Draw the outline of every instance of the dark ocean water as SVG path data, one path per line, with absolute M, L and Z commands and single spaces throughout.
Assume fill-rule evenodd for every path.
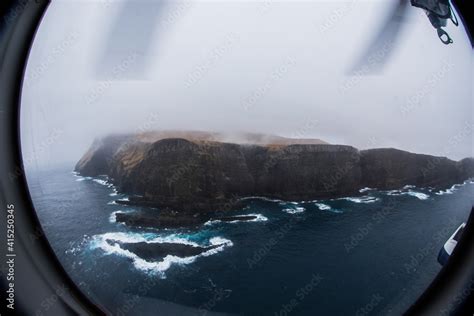
M 441 268 L 437 261 L 438 251 L 458 226 L 467 220 L 474 201 L 474 184 L 469 182 L 445 192 L 432 192 L 428 189 L 409 187 L 399 191 L 383 192 L 367 189 L 360 198 L 307 202 L 288 202 L 251 199 L 247 201 L 247 207 L 234 214 L 259 214 L 257 221 L 233 223 L 208 223 L 200 229 L 186 230 L 131 229 L 114 222 L 113 213 L 119 211 L 127 212 L 137 208 L 110 203 L 115 199 L 127 197 L 114 193 L 114 189 L 102 179 L 81 178 L 73 174 L 69 168 L 55 170 L 28 172 L 28 181 L 31 194 L 40 219 L 47 236 L 58 257 L 71 277 L 94 301 L 112 314 L 148 315 L 211 315 L 215 312 L 249 315 L 397 315 L 404 311 L 426 288 Z M 120 248 L 114 241 L 178 242 L 199 245 L 221 244 L 221 247 L 197 257 L 183 258 L 167 257 L 159 262 L 148 262 Z

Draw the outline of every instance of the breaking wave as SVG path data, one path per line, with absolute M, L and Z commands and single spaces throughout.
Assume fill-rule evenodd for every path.
M 230 223 L 232 224 L 244 222 L 263 222 L 268 221 L 268 218 L 261 214 L 243 214 L 245 215 L 240 215 L 232 216 L 236 218 L 249 216 L 253 216 L 257 217 L 251 220 L 239 220 L 239 219 L 232 221 L 224 221 L 224 222 L 220 220 L 210 220 L 203 224 L 207 226 L 219 223 Z
M 91 179 L 95 182 L 101 185 L 109 187 L 114 187 L 114 185 L 106 180 L 97 178 L 93 178 L 95 179 Z
M 431 196 L 425 193 L 412 190 L 412 189 L 416 187 L 409 185 L 411 186 L 405 186 L 404 189 L 400 190 L 394 190 L 386 191 L 386 194 L 390 196 L 396 196 L 407 195 L 415 197 L 419 199 L 420 200 L 428 200 Z
M 91 238 L 90 249 L 100 249 L 107 255 L 115 255 L 131 259 L 133 266 L 138 270 L 152 274 L 156 274 L 163 278 L 166 277 L 165 272 L 173 265 L 184 265 L 192 263 L 198 258 L 210 256 L 218 253 L 222 251 L 227 247 L 233 246 L 232 241 L 221 237 L 214 237 L 209 239 L 208 244 L 204 245 L 189 241 L 185 238 L 175 235 L 169 235 L 165 237 L 159 236 L 152 234 L 141 234 L 116 232 L 114 233 L 107 233 L 99 235 L 95 235 Z M 131 251 L 121 248 L 119 242 L 126 243 L 137 243 L 141 242 L 150 243 L 170 243 L 183 244 L 198 247 L 205 247 L 219 245 L 219 246 L 195 256 L 185 257 L 180 257 L 169 255 L 165 256 L 161 261 L 148 261 L 140 257 Z
M 283 202 L 282 200 L 278 199 L 274 199 L 262 196 L 253 196 L 249 197 L 245 197 L 240 199 L 241 201 L 252 200 L 260 200 L 270 202 Z
M 344 213 L 341 210 L 335 209 L 328 205 L 323 203 L 315 203 L 315 205 L 320 209 L 318 210 L 325 211 L 329 211 L 335 213 Z
M 437 195 L 441 195 L 452 194 L 459 189 L 462 185 L 456 184 L 450 188 L 445 190 L 441 190 L 437 192 L 434 193 Z M 466 183 L 467 182 L 463 183 L 466 184 Z
M 369 196 L 363 196 L 361 197 L 349 197 L 341 198 L 341 200 L 344 200 L 356 203 L 373 203 L 379 201 L 380 199 L 375 197 Z
M 419 192 L 413 191 L 409 190 L 411 191 L 405 192 L 403 194 L 412 196 L 417 198 L 421 200 L 425 200 L 429 199 L 430 196 L 427 194 Z
M 281 211 L 288 213 L 289 214 L 294 214 L 303 213 L 306 209 L 304 207 L 300 207 L 296 206 L 297 207 L 286 208 Z

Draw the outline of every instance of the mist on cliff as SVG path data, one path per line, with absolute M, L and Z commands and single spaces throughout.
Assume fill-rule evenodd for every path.
M 233 136 L 246 132 L 297 138 L 317 138 L 332 144 L 348 144 L 360 149 L 388 147 L 458 159 L 473 156 L 473 55 L 464 27 L 446 27 L 455 43 L 447 47 L 441 43 L 423 11 L 410 7 L 399 40 L 382 72 L 377 74 L 347 73 L 350 66 L 367 45 L 393 5 L 385 1 L 220 1 L 103 1 L 54 1 L 46 13 L 36 36 L 27 65 L 21 103 L 21 138 L 24 161 L 27 168 L 77 162 L 95 138 L 114 133 L 143 132 L 157 130 L 222 132 Z

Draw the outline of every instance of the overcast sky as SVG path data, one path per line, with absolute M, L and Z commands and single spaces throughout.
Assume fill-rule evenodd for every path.
M 51 166 L 60 162 L 76 162 L 96 137 L 118 132 L 171 129 L 235 132 L 240 131 L 268 133 L 291 137 L 320 138 L 330 143 L 347 144 L 360 148 L 390 147 L 459 159 L 473 155 L 473 55 L 464 27 L 446 27 L 455 44 L 443 46 L 422 10 L 410 7 L 397 43 L 381 73 L 350 73 L 351 67 L 362 53 L 393 7 L 392 1 L 220 1 L 176 2 L 103 0 L 99 1 L 53 1 L 45 15 L 34 42 L 28 62 L 23 91 L 21 117 L 23 154 L 26 166 Z

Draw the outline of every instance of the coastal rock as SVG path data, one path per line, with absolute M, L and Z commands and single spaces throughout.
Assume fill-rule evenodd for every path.
M 118 150 L 122 145 L 127 143 L 131 139 L 131 135 L 113 135 L 95 140 L 89 149 L 83 156 L 76 165 L 75 170 L 84 176 L 88 176 L 109 175 L 116 162 L 114 158 Z
M 198 215 L 194 216 L 189 214 L 183 214 L 178 212 L 174 213 L 170 212 L 162 212 L 154 214 L 150 212 L 132 212 L 128 213 L 116 213 L 115 218 L 116 222 L 125 224 L 131 227 L 165 228 L 181 228 L 196 227 L 205 223 L 211 217 L 203 217 Z
M 117 220 L 142 224 L 152 222 L 159 226 L 174 226 L 175 222 L 189 221 L 189 225 L 200 224 L 210 216 L 192 216 L 209 212 L 237 210 L 241 197 L 262 196 L 270 198 L 293 201 L 332 198 L 358 194 L 360 188 L 369 187 L 384 190 L 397 189 L 407 185 L 444 189 L 474 176 L 474 158 L 467 158 L 458 162 L 446 158 L 412 153 L 395 149 L 373 149 L 360 151 L 351 146 L 333 145 L 308 141 L 301 144 L 290 141 L 286 144 L 280 139 L 278 144 L 230 143 L 207 139 L 203 136 L 180 138 L 163 138 L 160 133 L 158 138 L 140 135 L 128 135 L 110 136 L 96 141 L 78 163 L 75 170 L 85 176 L 107 175 L 120 191 L 138 196 L 125 203 L 178 211 L 186 215 L 177 220 L 171 216 L 162 216 L 154 220 L 150 216 L 139 219 L 130 215 L 117 215 Z
M 141 258 L 148 261 L 159 261 L 169 255 L 182 258 L 196 256 L 213 249 L 221 247 L 223 245 L 213 245 L 206 247 L 197 246 L 185 244 L 177 243 L 148 243 L 146 242 L 130 243 L 117 242 L 121 248 L 129 251 L 135 254 Z M 108 241 L 110 243 L 114 242 Z
M 438 157 L 412 153 L 395 149 L 373 149 L 369 150 L 361 151 L 361 167 L 363 176 L 362 181 L 363 185 L 367 187 L 383 189 L 385 190 L 398 189 L 406 185 L 414 185 L 420 187 L 446 188 L 461 182 L 474 175 L 473 170 L 469 170 L 469 166 L 474 166 L 472 161 L 464 164 L 453 161 L 445 157 Z

